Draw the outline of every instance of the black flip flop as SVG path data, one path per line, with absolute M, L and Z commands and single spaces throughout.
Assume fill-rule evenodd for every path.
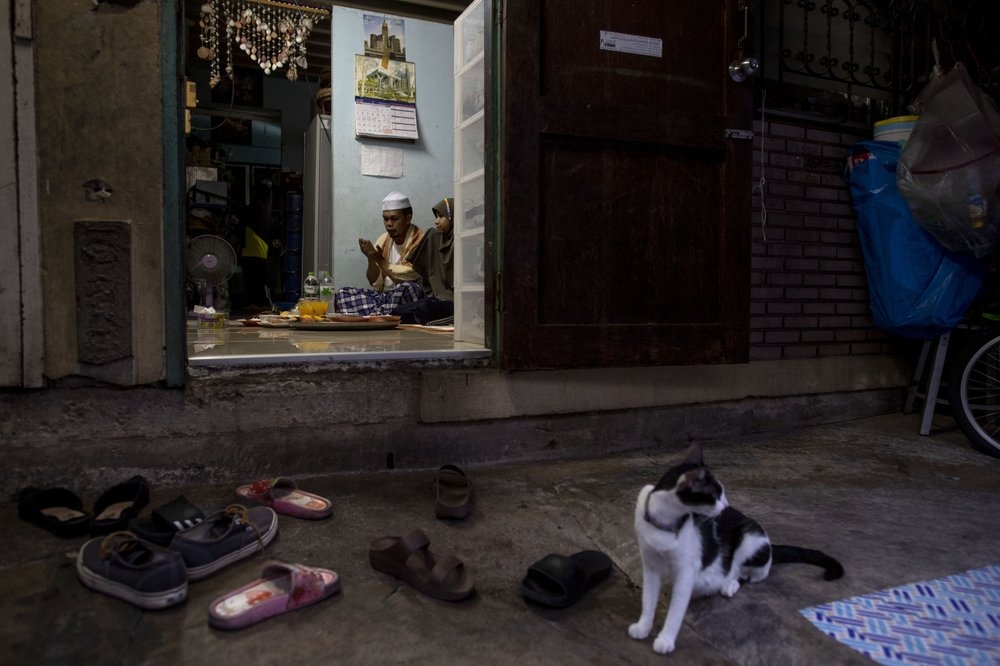
M 573 604 L 598 583 L 608 577 L 612 568 L 612 562 L 608 556 L 598 551 L 588 550 L 579 552 L 569 557 L 557 554 L 549 554 L 530 566 L 521 586 L 522 595 L 532 602 L 555 608 L 564 608 Z
M 90 529 L 91 535 L 104 535 L 116 531 L 125 530 L 129 521 L 137 515 L 148 504 L 150 496 L 148 483 L 142 476 L 136 475 L 130 479 L 107 490 L 99 497 L 94 506 L 94 516 Z
M 92 516 L 84 510 L 82 500 L 73 492 L 65 488 L 52 488 L 42 489 L 28 486 L 21 491 L 18 502 L 18 517 L 43 528 L 55 535 L 64 538 L 74 538 L 86 535 L 90 527 Z
M 133 518 L 128 525 L 129 530 L 141 538 L 155 544 L 168 546 L 177 532 L 194 526 L 202 522 L 205 516 L 203 511 L 186 499 L 184 495 L 179 496 L 152 511 L 150 516 L 146 518 Z

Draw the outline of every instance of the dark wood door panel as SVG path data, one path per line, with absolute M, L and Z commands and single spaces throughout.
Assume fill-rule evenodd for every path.
M 718 173 L 726 153 L 675 149 L 655 144 L 598 141 L 584 144 L 570 139 L 543 140 L 539 189 L 541 193 L 537 245 L 539 249 L 537 320 L 542 325 L 565 324 L 571 325 L 702 323 L 718 321 L 719 262 L 725 257 L 715 203 L 721 199 Z
M 750 142 L 727 139 L 727 128 L 750 129 L 749 90 L 732 84 L 725 71 L 736 45 L 734 0 L 708 4 L 689 0 L 669 3 L 669 13 L 660 0 L 594 0 L 583 4 L 569 0 L 507 0 L 502 24 L 500 124 L 500 255 L 501 365 L 506 369 L 746 362 L 749 345 Z M 601 30 L 659 40 L 663 52 L 643 55 L 600 48 Z
M 725 14 L 707 7 L 705 2 L 651 0 L 584 2 L 577 0 L 541 0 L 540 7 L 539 93 L 543 97 L 572 101 L 582 104 L 626 104 L 634 106 L 661 106 L 684 109 L 697 102 L 704 111 L 722 108 L 719 86 L 709 84 L 728 63 L 720 46 L 725 37 L 722 23 Z M 598 48 L 601 31 L 661 39 L 661 57 L 651 57 Z M 682 37 L 662 39 L 678 34 Z
M 725 136 L 726 117 L 718 113 L 681 114 L 659 108 L 651 107 L 638 114 L 630 109 L 624 112 L 620 106 L 589 104 L 583 106 L 552 99 L 540 99 L 534 126 L 540 134 L 574 136 L 581 138 L 614 139 L 625 141 L 659 143 L 671 145 L 721 150 L 726 148 L 728 141 Z M 711 132 L 708 127 L 720 129 Z

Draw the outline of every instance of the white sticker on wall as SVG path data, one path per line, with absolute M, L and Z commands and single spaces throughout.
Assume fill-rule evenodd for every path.
M 662 39 L 601 30 L 600 35 L 600 48 L 604 50 L 615 51 L 647 56 L 662 58 Z

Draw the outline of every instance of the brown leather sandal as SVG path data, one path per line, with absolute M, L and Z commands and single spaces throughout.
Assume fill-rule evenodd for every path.
M 474 591 L 474 584 L 471 574 L 462 561 L 453 555 L 438 555 L 429 550 L 429 539 L 421 529 L 415 529 L 404 537 L 388 536 L 377 539 L 370 544 L 369 559 L 373 568 L 401 580 L 428 596 L 445 601 L 460 601 L 470 596 Z
M 436 495 L 435 513 L 438 518 L 457 519 L 462 519 L 468 516 L 471 511 L 472 485 L 466 474 L 457 466 L 448 464 L 441 467 L 436 474 L 434 483 Z

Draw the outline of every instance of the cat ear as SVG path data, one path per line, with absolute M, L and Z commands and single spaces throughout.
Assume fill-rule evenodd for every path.
M 677 492 L 688 491 L 699 493 L 706 493 L 711 494 L 713 489 L 712 477 L 706 468 L 702 466 L 697 469 L 688 471 L 682 475 L 677 485 Z
M 684 462 L 700 466 L 704 466 L 703 453 L 700 443 L 695 443 L 690 446 L 687 452 Z

